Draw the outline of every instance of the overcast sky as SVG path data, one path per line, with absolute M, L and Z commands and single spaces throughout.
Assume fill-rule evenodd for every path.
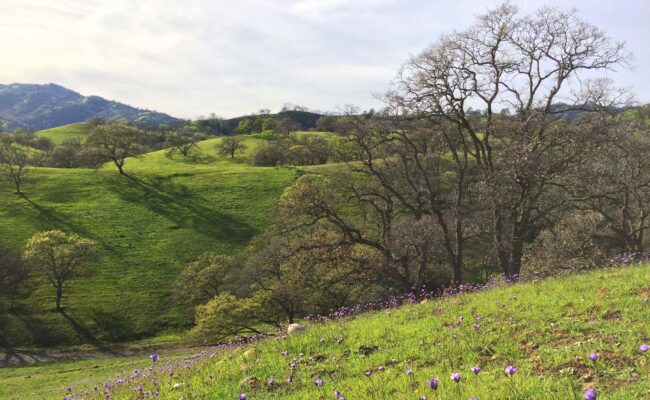
M 286 102 L 326 111 L 348 104 L 369 108 L 378 104 L 372 94 L 384 91 L 399 67 L 410 55 L 418 52 L 444 33 L 467 27 L 475 15 L 500 2 L 489 0 L 211 0 L 0 0 L 0 83 L 56 83 L 87 95 L 96 95 L 186 118 L 213 113 L 227 118 L 266 108 L 276 111 Z M 524 0 L 511 2 L 528 11 L 547 5 L 576 8 L 581 16 L 607 31 L 615 39 L 625 41 L 635 56 L 633 71 L 623 70 L 612 76 L 619 85 L 631 86 L 638 100 L 650 102 L 650 0 Z

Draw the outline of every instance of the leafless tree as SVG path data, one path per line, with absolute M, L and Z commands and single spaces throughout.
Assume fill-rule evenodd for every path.
M 3 141 L 0 145 L 0 166 L 8 178 L 15 184 L 16 194 L 21 194 L 21 184 L 24 176 L 30 163 L 29 151 L 23 146 L 11 141 Z
M 145 149 L 140 143 L 142 136 L 142 131 L 135 127 L 123 123 L 115 122 L 96 126 L 91 132 L 86 141 L 86 146 L 92 148 L 98 153 L 111 160 L 118 169 L 120 174 L 124 176 L 124 165 L 126 158 L 136 156 L 143 153 Z
M 229 155 L 232 159 L 237 152 L 243 151 L 247 147 L 244 143 L 245 138 L 237 136 L 227 136 L 222 139 L 216 146 L 218 152 L 223 155 Z
M 491 214 L 491 232 L 498 264 L 505 274 L 514 275 L 519 274 L 524 243 L 533 239 L 554 212 L 565 205 L 565 201 L 548 195 L 556 190 L 563 177 L 580 158 L 580 144 L 591 139 L 591 131 L 583 126 L 570 127 L 565 117 L 571 111 L 584 112 L 598 110 L 620 98 L 604 82 L 580 86 L 584 72 L 607 70 L 626 64 L 628 56 L 622 43 L 614 42 L 601 30 L 578 17 L 574 11 L 566 12 L 544 7 L 532 15 L 521 15 L 515 6 L 505 4 L 477 18 L 475 24 L 467 30 L 443 36 L 440 40 L 409 60 L 402 69 L 400 77 L 386 97 L 391 106 L 402 114 L 442 118 L 455 126 L 470 145 L 469 155 L 480 173 L 484 192 L 479 206 Z M 513 110 L 511 117 L 499 111 L 506 107 Z M 563 108 L 556 105 L 562 101 L 571 103 Z M 483 111 L 472 113 L 472 107 Z
M 645 250 L 645 233 L 650 227 L 650 156 L 650 130 L 644 118 L 626 116 L 611 122 L 610 141 L 591 154 L 581 166 L 576 175 L 572 186 L 577 202 L 576 206 L 580 209 L 595 212 L 601 216 L 610 235 L 619 251 L 641 252 Z

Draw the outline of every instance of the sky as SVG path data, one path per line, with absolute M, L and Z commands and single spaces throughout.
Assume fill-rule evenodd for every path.
M 0 0 L 0 83 L 55 83 L 87 95 L 96 95 L 142 108 L 152 109 L 183 118 L 194 118 L 212 113 L 222 117 L 232 117 L 266 109 L 277 112 L 285 102 L 323 111 L 335 111 L 350 103 L 365 109 L 381 105 L 374 95 L 384 92 L 404 61 L 435 41 L 440 35 L 469 27 L 475 16 L 502 2 L 486 0 L 170 0 Z M 526 12 L 548 5 L 577 9 L 580 16 L 606 31 L 612 38 L 625 42 L 634 55 L 633 68 L 608 75 L 620 86 L 629 87 L 640 102 L 650 102 L 650 22 L 650 0 L 512 0 Z

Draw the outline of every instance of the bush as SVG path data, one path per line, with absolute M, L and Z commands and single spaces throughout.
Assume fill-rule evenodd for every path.
M 535 272 L 547 275 L 553 275 L 566 270 L 579 269 L 587 265 L 600 263 L 606 258 L 608 250 L 606 245 L 607 239 L 601 234 L 602 218 L 598 213 L 578 211 L 568 215 L 554 226 L 541 232 L 536 241 L 527 248 L 524 255 L 522 272 L 527 273 Z
M 253 151 L 248 160 L 251 165 L 256 166 L 275 166 L 284 164 L 287 157 L 283 148 L 276 142 L 268 142 L 260 145 Z

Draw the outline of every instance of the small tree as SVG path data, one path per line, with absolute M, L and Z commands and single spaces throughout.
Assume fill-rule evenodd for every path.
M 233 279 L 232 272 L 235 265 L 232 258 L 225 256 L 216 255 L 211 253 L 205 253 L 196 260 L 186 266 L 177 279 L 174 285 L 173 292 L 174 297 L 182 304 L 188 307 L 193 308 L 200 304 L 204 304 L 224 290 Z
M 229 156 L 234 159 L 235 153 L 243 151 L 247 146 L 243 143 L 245 139 L 242 137 L 233 136 L 229 136 L 223 138 L 216 146 L 217 151 L 222 155 L 231 155 Z
M 69 280 L 86 272 L 88 267 L 87 263 L 95 254 L 95 242 L 75 234 L 67 234 L 58 230 L 52 230 L 35 234 L 27 243 L 25 250 L 25 259 L 33 268 L 40 271 L 56 290 L 56 310 L 60 312 L 64 286 Z
M 16 194 L 21 194 L 21 183 L 24 175 L 27 171 L 27 167 L 30 161 L 29 152 L 23 147 L 14 142 L 2 142 L 0 145 L 0 167 L 8 178 L 13 181 L 16 189 Z
M 264 327 L 261 321 L 265 319 L 263 316 L 265 312 L 263 305 L 266 302 L 258 296 L 248 298 L 240 299 L 229 293 L 223 293 L 216 296 L 207 303 L 196 308 L 196 325 L 192 331 L 193 335 L 198 338 L 218 342 L 236 336 L 248 334 L 256 334 L 262 332 Z
M 172 133 L 167 136 L 164 146 L 167 147 L 166 156 L 171 158 L 176 152 L 181 153 L 184 157 L 188 157 L 192 152 L 197 150 L 196 139 L 192 136 L 185 135 L 176 133 Z
M 55 146 L 49 156 L 49 159 L 47 163 L 48 166 L 59 168 L 73 168 L 79 165 L 78 160 L 78 155 L 81 151 L 82 147 L 80 140 L 77 138 L 73 139 L 68 139 L 61 144 Z
M 139 129 L 123 123 L 112 122 L 112 123 L 98 126 L 93 129 L 86 142 L 87 145 L 95 149 L 104 156 L 112 161 L 118 169 L 120 174 L 124 175 L 123 167 L 126 158 L 139 155 L 146 150 L 140 143 L 142 137 L 142 133 Z

